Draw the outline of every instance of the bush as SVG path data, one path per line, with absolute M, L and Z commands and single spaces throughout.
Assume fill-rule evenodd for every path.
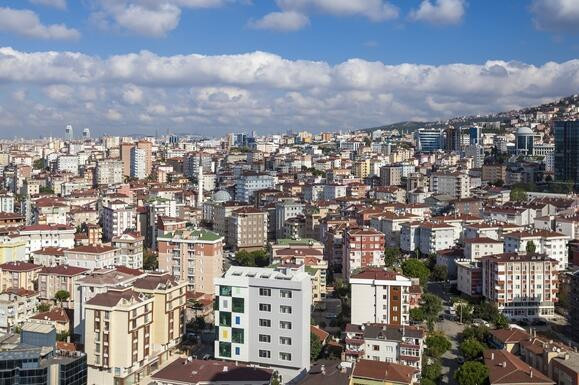
M 475 338 L 471 337 L 462 341 L 459 347 L 460 350 L 465 359 L 469 361 L 478 359 L 478 358 L 482 357 L 483 352 L 487 349 L 487 346 Z
M 427 337 L 425 342 L 427 346 L 426 353 L 429 356 L 433 358 L 439 358 L 447 351 L 452 347 L 451 343 L 446 336 L 441 333 L 433 333 Z
M 455 378 L 459 385 L 482 385 L 487 383 L 488 379 L 488 371 L 485 365 L 479 362 L 475 361 L 468 361 L 461 366 L 455 373 Z

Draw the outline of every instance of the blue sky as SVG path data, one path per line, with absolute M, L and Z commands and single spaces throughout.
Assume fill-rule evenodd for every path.
M 489 112 L 531 104 L 576 92 L 579 88 L 579 0 L 562 0 L 222 0 L 15 0 L 0 2 L 0 74 L 0 129 L 6 136 L 14 132 L 43 135 L 70 122 L 103 133 L 112 130 L 149 133 L 158 128 L 197 133 L 249 129 L 265 132 L 299 128 L 317 130 L 362 127 L 409 119 L 441 119 L 464 113 Z

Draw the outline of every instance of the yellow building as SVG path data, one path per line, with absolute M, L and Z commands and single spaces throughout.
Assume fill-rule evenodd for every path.
M 23 261 L 27 260 L 26 255 L 26 247 L 27 243 L 19 239 L 12 239 L 8 238 L 0 241 L 0 264 L 11 262 Z
M 367 160 L 359 160 L 355 162 L 354 163 L 352 167 L 352 174 L 356 177 L 362 179 L 366 178 L 369 174 L 370 176 L 371 164 L 370 159 L 365 159 Z
M 41 266 L 26 262 L 9 262 L 0 265 L 0 288 L 2 292 L 10 288 L 18 289 L 23 288 L 29 290 L 35 290 L 34 285 L 38 278 L 38 274 L 42 267 Z

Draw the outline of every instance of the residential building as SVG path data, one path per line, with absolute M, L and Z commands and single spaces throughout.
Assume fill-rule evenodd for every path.
M 356 270 L 374 266 L 384 266 L 384 259 L 385 237 L 382 233 L 373 228 L 350 228 L 344 232 L 344 239 L 343 260 L 342 264 L 344 276 L 347 280 Z
M 15 328 L 19 328 L 31 317 L 37 312 L 38 300 L 38 296 L 35 291 L 22 288 L 9 288 L 4 290 L 0 295 L 0 333 L 10 333 L 15 331 Z
M 469 260 L 465 261 L 456 261 L 457 275 L 456 279 L 457 281 L 457 290 L 471 297 L 476 297 L 482 295 L 482 271 L 480 262 L 472 262 Z
M 266 211 L 261 210 L 254 208 L 246 207 L 233 211 L 231 216 L 228 220 L 227 245 L 235 250 L 250 249 L 263 249 L 267 243 L 268 223 L 268 216 Z
M 409 290 L 412 285 L 412 280 L 394 272 L 381 269 L 373 268 L 364 270 L 351 276 L 349 282 L 351 286 L 352 304 L 351 315 L 351 323 L 359 325 L 370 323 L 382 323 L 396 325 L 407 325 L 409 321 Z
M 448 173 L 434 172 L 430 178 L 430 190 L 434 194 L 442 194 L 449 195 L 455 199 L 470 198 L 470 177 L 465 173 L 458 172 Z
M 66 264 L 64 253 L 65 249 L 57 247 L 47 247 L 40 250 L 36 251 L 32 253 L 32 259 L 34 264 L 44 266 L 54 266 Z
M 67 291 L 70 295 L 69 299 L 60 305 L 70 308 L 73 308 L 74 302 L 74 296 L 75 284 L 77 280 L 83 277 L 88 273 L 88 269 L 80 267 L 66 265 L 50 266 L 44 266 L 38 273 L 38 295 L 41 300 L 54 300 L 56 293 L 61 290 Z
M 484 363 L 488 370 L 489 380 L 490 385 L 513 385 L 517 384 L 542 385 L 555 385 L 555 382 L 539 371 L 524 362 L 513 354 L 505 350 L 501 350 L 489 349 L 484 352 Z
M 481 168 L 481 180 L 484 182 L 495 182 L 499 180 L 504 182 L 506 179 L 506 166 L 499 164 L 492 164 L 490 165 L 483 165 Z
M 411 385 L 419 383 L 420 370 L 412 367 L 393 363 L 368 360 L 361 360 L 355 364 L 350 380 L 351 385 L 357 384 L 374 385 Z
M 376 324 L 354 325 L 350 324 L 346 326 L 346 337 L 345 341 L 346 345 L 345 356 L 346 361 L 356 361 L 363 359 L 385 362 L 395 363 L 421 369 L 423 351 L 425 346 L 425 332 L 417 327 L 400 325 Z
M 266 174 L 248 173 L 244 173 L 236 180 L 235 195 L 235 200 L 239 202 L 251 202 L 252 198 L 256 191 L 266 189 L 274 188 L 276 183 L 276 177 Z
M 388 165 L 380 168 L 380 182 L 382 186 L 397 186 L 401 184 L 402 170 L 401 166 L 393 165 Z
M 464 240 L 464 256 L 466 259 L 474 262 L 487 255 L 502 254 L 504 251 L 504 245 L 502 241 L 484 237 L 480 237 L 476 238 L 470 238 Z
M 117 249 L 113 247 L 104 245 L 94 246 L 88 245 L 90 246 L 78 246 L 64 251 L 64 259 L 69 266 L 80 267 L 92 270 L 115 266 Z
M 125 266 L 132 269 L 143 269 L 143 247 L 144 237 L 135 232 L 126 231 L 122 235 L 112 238 L 111 246 L 116 249 L 115 264 L 117 266 Z
M 107 159 L 98 161 L 96 170 L 95 185 L 113 185 L 123 183 L 124 179 L 123 170 L 123 162 L 120 160 Z
M 160 270 L 169 272 L 179 280 L 187 281 L 189 290 L 204 293 L 214 293 L 213 285 L 214 279 L 220 277 L 223 272 L 223 237 L 211 231 L 204 229 L 187 228 L 161 234 L 157 239 L 159 252 L 158 257 Z
M 147 155 L 145 150 L 137 147 L 133 147 L 130 151 L 130 177 L 140 180 L 144 179 L 148 176 L 147 169 Z
M 0 280 L 1 290 L 4 291 L 10 289 L 18 289 L 23 288 L 29 290 L 35 290 L 35 283 L 38 277 L 38 273 L 41 269 L 43 267 L 32 263 L 24 262 L 9 262 L 0 265 Z
M 284 383 L 297 379 L 306 373 L 310 367 L 310 344 L 304 341 L 309 341 L 310 331 L 311 281 L 308 275 L 301 272 L 295 273 L 290 271 L 286 274 L 272 269 L 239 267 L 233 265 L 222 278 L 215 279 L 215 313 L 216 327 L 215 358 L 253 364 L 277 370 L 281 375 Z
M 548 230 L 541 230 L 533 229 L 528 231 L 521 231 L 511 232 L 504 235 L 504 249 L 505 253 L 516 253 L 525 254 L 529 246 L 531 249 L 534 245 L 534 252 L 546 254 L 557 261 L 557 269 L 562 271 L 568 268 L 568 249 L 567 245 L 569 240 L 569 236 Z
M 126 230 L 136 230 L 136 209 L 132 206 L 120 200 L 114 200 L 102 209 L 102 217 L 103 237 L 105 241 L 110 241 L 116 237 L 120 237 Z
M 76 230 L 74 227 L 65 225 L 33 225 L 21 227 L 18 232 L 18 236 L 27 243 L 25 256 L 29 259 L 32 253 L 46 247 L 51 247 L 70 248 L 74 247 L 74 235 Z
M 557 301 L 558 281 L 557 261 L 544 254 L 530 254 L 505 253 L 497 255 L 486 256 L 482 258 L 482 295 L 491 301 L 497 304 L 499 310 L 512 320 L 524 319 L 547 318 L 554 316 L 554 306 Z
M 378 216 L 370 218 L 370 226 L 385 234 L 385 242 L 388 247 L 400 247 L 400 233 L 402 224 L 418 221 L 422 218 L 421 217 L 413 214 L 399 214 L 389 211 L 385 211 Z

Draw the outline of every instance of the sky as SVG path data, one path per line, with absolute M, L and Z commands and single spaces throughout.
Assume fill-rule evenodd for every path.
M 0 137 L 63 136 L 65 125 L 72 124 L 78 134 L 87 126 L 93 134 L 124 134 L 185 133 L 212 136 L 232 132 L 255 130 L 261 134 L 294 130 L 344 130 L 369 127 L 406 120 L 438 120 L 466 114 L 498 112 L 537 104 L 579 92 L 579 0 L 0 0 Z

